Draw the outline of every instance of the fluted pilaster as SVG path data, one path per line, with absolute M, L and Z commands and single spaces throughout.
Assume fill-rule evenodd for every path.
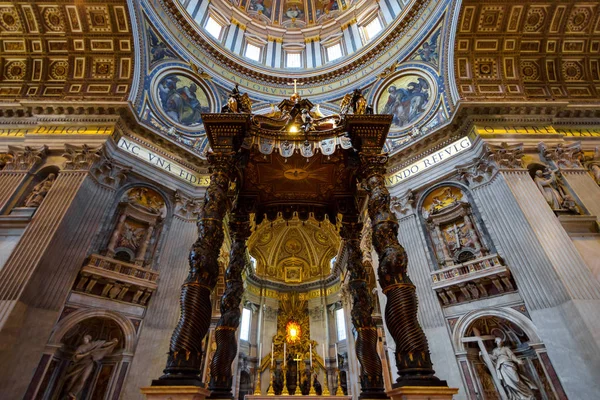
M 128 399 L 143 399 L 139 388 L 148 385 L 150 378 L 160 374 L 167 360 L 167 355 L 164 350 L 168 348 L 170 339 L 179 317 L 178 313 L 173 311 L 178 309 L 181 284 L 185 279 L 188 273 L 188 260 L 189 244 L 194 242 L 197 236 L 196 221 L 192 212 L 193 208 L 187 200 L 184 211 L 177 211 L 170 224 L 168 236 L 165 241 L 158 267 L 160 274 L 159 285 L 149 304 L 139 338 L 135 356 L 121 397 Z
M 9 398 L 21 398 L 27 387 L 55 322 L 87 253 L 99 225 L 114 197 L 115 191 L 113 187 L 101 184 L 90 176 L 89 171 L 84 169 L 64 169 L 59 174 L 31 221 L 0 274 L 0 288 L 2 320 L 0 339 L 4 343 L 0 355 L 1 369 L 7 372 L 0 377 L 0 384 Z

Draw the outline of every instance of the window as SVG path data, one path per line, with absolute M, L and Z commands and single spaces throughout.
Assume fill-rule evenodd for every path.
M 248 341 L 249 339 L 250 328 L 251 316 L 251 310 L 247 308 L 243 308 L 242 312 L 242 316 L 240 332 L 240 339 L 243 340 Z
M 211 17 L 209 16 L 205 25 L 205 30 L 212 36 L 216 39 L 220 39 L 221 32 L 222 30 L 222 26 L 215 20 Z
M 364 33 L 366 41 L 370 41 L 371 40 L 382 30 L 382 26 L 380 21 L 377 17 L 364 27 Z
M 302 66 L 301 63 L 301 54 L 299 53 L 287 53 L 286 60 L 286 64 L 288 68 L 299 68 Z
M 259 61 L 260 57 L 261 49 L 257 46 L 254 45 L 250 43 L 246 44 L 245 56 L 248 58 L 255 61 Z
M 342 50 L 341 46 L 338 42 L 337 44 L 330 46 L 326 48 L 327 52 L 327 57 L 329 62 L 342 57 Z
M 344 313 L 343 307 L 335 311 L 336 319 L 337 333 L 337 337 L 338 341 L 341 341 L 346 339 L 346 331 Z

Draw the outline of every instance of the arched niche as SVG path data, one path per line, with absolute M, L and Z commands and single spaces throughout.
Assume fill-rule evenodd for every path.
M 545 348 L 531 320 L 521 313 L 511 308 L 495 308 L 472 311 L 462 316 L 455 324 L 452 337 L 454 349 L 469 398 L 478 399 L 500 399 L 515 398 L 514 385 L 506 385 L 507 379 L 502 375 L 514 367 L 519 375 L 518 381 L 529 389 L 536 399 L 548 399 L 563 398 L 564 393 Z M 499 364 L 501 354 L 510 356 L 505 365 Z M 496 338 L 501 339 L 501 344 L 496 343 Z
M 422 223 L 429 250 L 434 262 L 434 269 L 431 273 L 433 288 L 444 306 L 502 294 L 516 290 L 516 285 L 511 276 L 510 271 L 501 258 L 495 251 L 491 239 L 476 210 L 467 188 L 454 182 L 438 184 L 424 192 L 420 197 L 417 207 Z
M 143 266 L 152 261 L 162 226 L 163 219 L 166 214 L 166 203 L 162 196 L 154 189 L 140 186 L 129 189 L 122 197 L 118 207 L 118 218 L 106 250 L 106 256 L 141 266 Z
M 132 358 L 136 337 L 136 332 L 133 323 L 118 313 L 94 308 L 93 310 L 79 310 L 70 314 L 58 323 L 51 335 L 28 391 L 32 394 L 31 398 L 50 400 L 61 400 L 69 395 L 69 389 L 76 394 L 77 399 L 82 400 L 118 397 Z
M 32 215 L 42 204 L 51 188 L 55 184 L 60 168 L 55 165 L 48 165 L 41 168 L 32 175 L 23 185 L 21 190 L 13 204 L 16 205 L 12 208 L 11 213 L 24 213 L 27 215 Z

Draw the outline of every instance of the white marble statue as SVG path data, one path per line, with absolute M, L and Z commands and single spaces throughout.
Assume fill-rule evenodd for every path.
M 119 340 L 115 338 L 110 341 L 99 340 L 97 341 L 91 341 L 92 337 L 86 334 L 83 339 L 83 343 L 77 348 L 72 358 L 73 362 L 67 371 L 65 391 L 69 399 L 75 400 L 84 387 L 94 367 L 94 363 L 99 361 L 112 352 Z
M 523 361 L 519 360 L 514 354 L 511 349 L 503 345 L 502 338 L 495 338 L 496 347 L 490 355 L 490 357 L 495 367 L 496 373 L 507 395 L 509 400 L 535 400 L 534 390 L 538 390 L 537 386 L 530 381 L 526 376 L 519 371 L 518 366 L 523 365 Z
M 561 210 L 563 201 L 564 201 L 563 197 L 559 191 L 558 186 L 557 179 L 554 171 L 549 171 L 548 175 L 545 176 L 541 169 L 536 171 L 534 180 L 539 189 L 542 193 L 546 201 L 550 207 L 554 210 Z

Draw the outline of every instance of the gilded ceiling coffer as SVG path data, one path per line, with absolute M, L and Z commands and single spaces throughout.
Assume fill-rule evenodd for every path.
M 382 154 L 361 152 L 360 156 L 363 173 L 363 184 L 369 196 L 368 203 L 368 212 L 372 226 L 372 243 L 379 257 L 378 278 L 381 288 L 387 299 L 385 310 L 385 323 L 396 345 L 396 361 L 399 377 L 395 386 L 447 386 L 446 382 L 438 379 L 434 374 L 427 339 L 417 319 L 417 303 L 416 290 L 407 273 L 408 258 L 405 251 L 398 241 L 398 220 L 390 208 L 390 194 L 385 186 L 384 175 L 387 156 Z
M 340 234 L 347 247 L 347 268 L 349 275 L 349 285 L 352 301 L 351 319 L 357 333 L 355 344 L 356 356 L 362 368 L 360 377 L 361 389 L 360 398 L 368 399 L 387 398 L 384 387 L 382 371 L 382 363 L 377 351 L 378 335 L 376 325 L 372 317 L 373 311 L 372 297 L 367 285 L 367 272 L 363 262 L 362 252 L 360 246 L 361 239 L 362 223 L 358 223 L 357 212 L 353 215 L 344 215 Z
M 190 271 L 182 287 L 180 299 L 181 315 L 170 342 L 167 364 L 163 376 L 153 382 L 153 386 L 162 386 L 185 385 L 202 386 L 199 376 L 203 352 L 202 343 L 210 325 L 212 308 L 210 296 L 217 282 L 219 270 L 218 257 L 224 239 L 223 220 L 230 208 L 228 191 L 236 173 L 235 167 L 238 160 L 234 152 L 211 153 L 208 158 L 211 168 L 211 182 L 205 194 L 204 203 L 200 211 L 198 221 L 198 238 L 192 247 L 189 257 Z
M 229 264 L 225 274 L 226 288 L 220 302 L 220 309 L 221 315 L 215 330 L 215 335 L 217 347 L 211 362 L 210 372 L 211 376 L 209 386 L 212 398 L 233 398 L 232 389 L 232 363 L 236 356 L 238 348 L 236 334 L 241 318 L 240 305 L 244 289 L 242 273 L 246 265 L 246 244 L 251 232 L 250 225 L 250 215 L 236 208 L 231 216 L 231 220 L 229 224 L 232 241 Z

